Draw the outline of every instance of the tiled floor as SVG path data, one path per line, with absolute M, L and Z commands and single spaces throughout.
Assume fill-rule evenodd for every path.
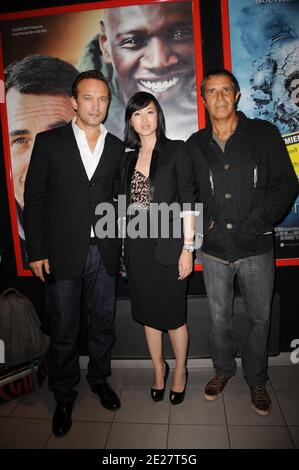
M 214 402 L 207 402 L 203 397 L 204 384 L 214 375 L 212 368 L 190 368 L 185 401 L 179 406 L 171 406 L 168 399 L 169 381 L 164 401 L 159 403 L 153 403 L 149 392 L 152 380 L 152 369 L 131 368 L 114 369 L 110 382 L 120 396 L 122 403 L 121 409 L 116 412 L 110 412 L 102 407 L 97 397 L 89 389 L 83 371 L 79 388 L 79 394 L 73 414 L 73 427 L 65 438 L 56 438 L 51 431 L 51 418 L 55 406 L 53 398 L 45 383 L 41 390 L 0 406 L 0 448 L 54 448 L 133 449 L 144 448 L 158 449 L 265 448 L 299 448 L 299 365 L 292 366 L 273 366 L 269 368 L 269 380 L 267 387 L 273 402 L 272 413 L 267 417 L 260 417 L 251 408 L 249 390 L 243 378 L 241 369 L 238 369 L 237 376 L 228 384 L 222 397 Z

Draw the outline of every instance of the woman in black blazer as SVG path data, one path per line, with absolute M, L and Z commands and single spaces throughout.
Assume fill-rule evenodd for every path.
M 122 175 L 122 193 L 126 195 L 128 208 L 127 227 L 127 234 L 124 245 L 124 258 L 127 270 L 133 318 L 144 325 L 148 348 L 153 362 L 155 377 L 151 393 L 152 399 L 157 402 L 164 398 L 165 386 L 169 371 L 169 365 L 163 360 L 162 343 L 162 332 L 167 329 L 176 359 L 176 364 L 170 394 L 171 404 L 181 403 L 184 398 L 187 379 L 186 358 L 188 343 L 188 332 L 186 322 L 186 298 L 187 278 L 193 267 L 193 233 L 184 236 L 182 228 L 194 223 L 194 215 L 188 213 L 182 215 L 182 203 L 194 203 L 196 199 L 193 168 L 191 162 L 181 153 L 184 142 L 168 140 L 165 135 L 165 123 L 162 109 L 154 96 L 145 92 L 138 92 L 130 99 L 126 108 L 125 142 L 129 151 L 125 153 Z M 162 224 L 153 215 L 157 203 L 168 205 L 176 203 L 175 211 L 163 215 Z M 162 234 L 163 222 L 170 231 L 170 235 Z M 173 233 L 175 226 L 180 229 L 178 234 Z M 139 227 L 139 235 L 136 239 L 136 231 Z

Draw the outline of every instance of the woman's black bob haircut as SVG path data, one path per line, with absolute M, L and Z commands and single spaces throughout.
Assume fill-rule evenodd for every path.
M 130 121 L 133 113 L 147 107 L 150 103 L 154 103 L 157 111 L 157 130 L 156 132 L 158 141 L 166 140 L 165 131 L 165 120 L 163 112 L 161 107 L 157 99 L 151 94 L 147 92 L 136 92 L 130 99 L 126 107 L 125 116 L 125 125 L 124 138 L 126 146 L 130 148 L 137 148 L 141 146 L 140 136 L 135 131 Z

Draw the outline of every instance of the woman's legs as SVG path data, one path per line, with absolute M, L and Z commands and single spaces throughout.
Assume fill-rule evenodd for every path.
M 153 364 L 155 376 L 154 381 L 152 387 L 159 390 L 164 388 L 164 383 L 165 367 L 163 359 L 162 346 L 162 331 L 145 325 L 145 334 L 149 351 Z
M 186 359 L 188 344 L 188 332 L 187 325 L 186 324 L 176 329 L 168 330 L 168 332 L 171 343 L 176 359 L 176 365 L 173 377 L 173 382 L 171 388 L 174 392 L 181 392 L 184 390 L 186 377 L 185 378 Z M 162 344 L 162 331 L 145 325 L 145 333 L 148 347 L 154 367 L 155 379 L 153 384 L 153 388 L 158 389 L 162 389 L 164 385 L 165 366 L 163 361 Z
M 186 358 L 188 346 L 188 332 L 187 325 L 186 324 L 176 329 L 168 330 L 168 332 L 171 343 L 176 359 L 176 365 L 175 370 L 173 376 L 173 380 L 171 390 L 175 392 L 181 392 L 184 390 L 186 378 L 185 372 L 186 370 Z

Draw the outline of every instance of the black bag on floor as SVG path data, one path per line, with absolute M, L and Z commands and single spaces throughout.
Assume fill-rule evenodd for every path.
M 40 322 L 37 314 L 30 300 L 15 289 L 9 288 L 4 291 L 0 296 L 0 340 L 2 340 L 2 348 L 4 345 L 4 360 L 0 358 L 0 365 L 6 369 L 14 368 L 26 364 L 34 363 L 33 361 L 44 356 L 47 350 L 47 341 L 45 336 L 40 329 Z

